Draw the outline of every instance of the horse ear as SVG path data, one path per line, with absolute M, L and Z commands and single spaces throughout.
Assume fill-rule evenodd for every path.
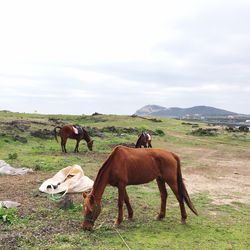
M 83 196 L 85 200 L 84 201 L 85 206 L 91 211 L 93 211 L 94 205 L 95 204 L 94 201 L 94 195 L 90 194 L 88 194 L 85 192 L 83 192 Z

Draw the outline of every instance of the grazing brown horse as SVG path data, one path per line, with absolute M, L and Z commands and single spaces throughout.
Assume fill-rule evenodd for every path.
M 118 226 L 123 220 L 123 203 L 125 202 L 128 212 L 128 218 L 132 220 L 133 212 L 126 189 L 126 185 L 136 185 L 146 183 L 156 179 L 160 191 L 161 203 L 160 213 L 158 214 L 157 219 L 161 220 L 165 217 L 167 196 L 167 192 L 165 182 L 169 185 L 178 200 L 181 212 L 182 222 L 184 224 L 187 217 L 184 202 L 186 203 L 193 213 L 197 214 L 197 212 L 189 197 L 188 193 L 183 182 L 179 157 L 173 153 L 162 149 L 138 149 L 121 146 L 117 146 L 101 167 L 94 182 L 93 189 L 88 195 L 83 193 L 85 199 L 84 204 L 84 219 L 82 223 L 82 228 L 86 230 L 92 230 L 95 221 L 101 212 L 101 201 L 105 188 L 108 184 L 118 188 L 118 217 L 114 225 Z
M 144 146 L 144 148 L 152 148 L 151 142 L 152 138 L 152 136 L 147 132 L 143 132 L 139 137 L 136 143 L 136 147 L 135 145 L 136 148 L 142 148 L 140 147 Z
M 75 147 L 74 152 L 79 152 L 78 147 L 79 147 L 79 143 L 83 138 L 87 143 L 88 149 L 92 152 L 93 142 L 85 129 L 80 127 L 78 130 L 78 134 L 77 132 L 76 134 L 77 130 L 74 125 L 64 125 L 63 127 L 57 126 L 54 129 L 54 133 L 56 141 L 58 142 L 56 130 L 57 128 L 61 129 L 59 131 L 59 135 L 61 138 L 61 144 L 62 152 L 67 153 L 66 148 L 66 143 L 68 138 L 73 139 L 75 139 L 77 142 Z

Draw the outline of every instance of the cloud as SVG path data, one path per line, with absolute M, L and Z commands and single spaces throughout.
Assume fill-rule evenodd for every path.
M 175 106 L 186 107 L 198 105 L 216 106 L 241 113 L 249 113 L 247 106 L 249 106 L 250 52 L 249 48 L 250 36 L 249 16 L 250 6 L 248 1 L 170 1 L 127 1 L 122 3 L 115 1 L 96 2 L 78 1 L 69 2 L 65 1 L 45 1 L 38 3 L 23 0 L 21 4 L 17 1 L 15 6 L 7 1 L 0 9 L 0 28 L 2 33 L 0 47 L 0 109 L 8 109 L 31 112 L 35 109 L 45 113 L 91 113 L 95 112 L 125 114 L 130 114 L 142 106 L 151 103 L 168 107 Z

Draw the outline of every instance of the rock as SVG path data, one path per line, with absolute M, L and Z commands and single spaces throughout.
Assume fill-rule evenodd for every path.
M 13 175 L 21 175 L 25 174 L 29 172 L 33 172 L 33 170 L 28 168 L 15 168 L 6 163 L 5 161 L 1 160 L 0 161 L 0 174 Z
M 6 208 L 15 208 L 21 205 L 20 203 L 12 201 L 7 200 L 5 201 L 0 201 L 0 208 L 3 208 L 1 207 Z
M 68 197 L 70 196 L 66 195 L 62 198 L 63 199 L 58 202 L 57 207 L 62 209 L 65 210 L 66 210 L 72 207 L 73 203 L 73 201 Z
M 95 112 L 91 115 L 93 116 L 102 115 L 101 113 Z
M 30 132 L 30 133 L 33 137 L 37 137 L 43 139 L 48 139 L 53 137 L 54 135 L 53 136 L 53 131 L 51 131 L 47 129 L 42 129 L 44 130 L 38 129 L 40 130 Z
M 15 135 L 14 138 L 15 141 L 18 141 L 22 143 L 27 143 L 27 139 L 24 137 L 18 136 L 20 135 Z

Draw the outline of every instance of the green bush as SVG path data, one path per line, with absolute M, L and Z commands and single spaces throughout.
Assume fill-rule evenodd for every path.
M 217 131 L 216 129 L 212 129 L 206 128 L 208 129 L 199 128 L 194 130 L 190 133 L 193 135 L 200 136 L 215 136 L 217 135 Z
M 17 153 L 9 153 L 8 155 L 8 159 L 12 160 L 17 159 L 18 155 Z
M 164 131 L 160 129 L 156 129 L 154 133 L 159 136 L 164 136 L 165 135 Z

